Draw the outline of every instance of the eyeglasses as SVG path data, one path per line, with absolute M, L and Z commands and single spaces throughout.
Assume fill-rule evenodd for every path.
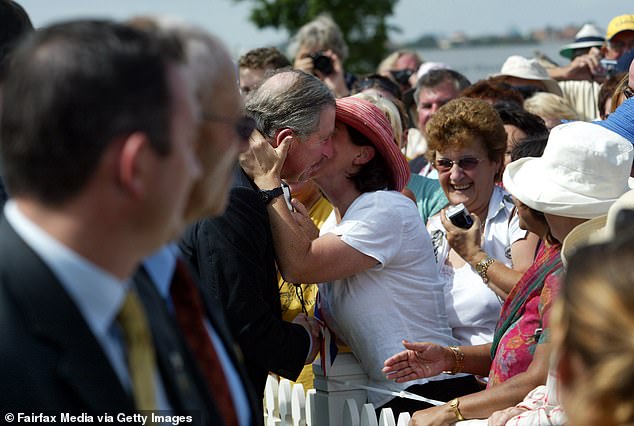
M 230 118 L 213 115 L 214 114 L 203 113 L 202 119 L 206 121 L 211 121 L 222 122 L 228 124 L 233 125 L 235 131 L 242 140 L 248 140 L 256 127 L 256 121 L 252 118 L 248 116 L 243 116 L 236 120 Z
M 440 172 L 445 172 L 450 171 L 454 164 L 455 164 L 463 170 L 468 171 L 475 169 L 481 160 L 477 158 L 473 157 L 465 157 L 458 160 L 452 160 L 445 158 L 440 158 L 435 160 L 435 165 L 436 169 Z
M 623 96 L 627 99 L 629 99 L 633 97 L 634 95 L 634 91 L 631 87 L 627 86 L 626 85 L 622 92 Z

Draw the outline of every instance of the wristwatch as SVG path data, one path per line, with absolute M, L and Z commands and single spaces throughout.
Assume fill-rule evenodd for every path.
M 480 261 L 475 265 L 475 269 L 476 271 L 481 277 L 485 284 L 486 283 L 490 280 L 489 279 L 487 273 L 489 268 L 495 261 L 495 259 L 487 255 L 487 256 Z
M 466 419 L 464 417 L 461 413 L 459 409 L 459 400 L 458 398 L 454 398 L 447 403 L 449 406 L 453 411 L 458 421 L 462 421 Z
M 281 186 L 270 190 L 260 190 L 258 191 L 261 199 L 264 204 L 267 205 L 274 199 L 282 195 L 283 194 L 283 190 Z

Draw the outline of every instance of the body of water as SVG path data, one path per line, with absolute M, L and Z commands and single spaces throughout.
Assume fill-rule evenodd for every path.
M 535 52 L 539 51 L 547 56 L 553 61 L 562 66 L 569 63 L 568 59 L 561 57 L 558 52 L 564 43 L 555 43 L 508 45 L 451 48 L 445 50 L 439 49 L 421 49 L 417 50 L 422 57 L 424 61 L 443 62 L 465 75 L 472 83 L 499 72 L 506 58 L 512 55 L 520 55 L 529 58 L 535 57 Z

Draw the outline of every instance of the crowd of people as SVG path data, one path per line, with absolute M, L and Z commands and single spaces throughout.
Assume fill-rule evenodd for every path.
M 414 51 L 398 50 L 384 59 L 373 74 L 356 76 L 344 69 L 348 48 L 335 20 L 324 14 L 303 26 L 291 40 L 288 57 L 274 47 L 262 46 L 233 59 L 220 39 L 197 26 L 168 17 L 138 16 L 122 21 L 78 19 L 34 29 L 27 12 L 14 0 L 0 0 L 0 132 L 2 216 L 0 223 L 0 407 L 7 412 L 159 413 L 205 425 L 263 425 L 262 398 L 269 373 L 313 386 L 312 366 L 327 335 L 355 355 L 368 378 L 368 399 L 376 408 L 412 413 L 411 425 L 626 425 L 634 423 L 634 276 L 630 268 L 634 253 L 634 15 L 615 16 L 604 31 L 586 24 L 560 54 L 571 62 L 561 67 L 542 59 L 509 56 L 497 74 L 473 83 L 449 64 L 429 63 Z M 443 403 L 438 405 L 392 394 L 403 390 Z

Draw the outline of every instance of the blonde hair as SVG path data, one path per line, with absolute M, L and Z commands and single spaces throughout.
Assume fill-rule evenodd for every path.
M 609 243 L 581 248 L 570 259 L 568 271 L 558 300 L 552 314 L 553 328 L 553 342 L 557 351 L 578 355 L 583 365 L 584 373 L 582 378 L 578 378 L 571 393 L 569 406 L 564 407 L 572 425 L 619 425 L 632 424 L 634 419 L 634 269 L 630 266 L 634 260 L 634 237 L 631 231 Z
M 579 114 L 567 100 L 560 96 L 551 93 L 543 92 L 539 92 L 524 101 L 524 108 L 525 110 L 541 117 L 546 123 L 550 122 L 554 122 L 558 123 L 562 120 L 579 120 Z M 547 126 L 550 128 L 554 126 Z
M 626 72 L 617 84 L 611 97 L 611 104 L 609 114 L 613 113 L 624 101 L 625 97 L 623 94 L 624 90 L 629 84 L 629 74 Z
M 414 56 L 418 62 L 419 66 L 423 63 L 423 61 L 419 54 L 415 51 L 411 50 L 398 50 L 393 52 L 381 61 L 377 68 L 377 73 L 382 74 L 387 72 L 393 69 L 395 64 L 400 57 L 408 54 Z
M 401 150 L 404 144 L 403 131 L 403 125 L 398 108 L 393 102 L 383 96 L 377 91 L 365 91 L 351 96 L 353 97 L 365 100 L 377 106 L 384 114 L 390 123 L 393 131 L 393 137 L 396 144 Z

